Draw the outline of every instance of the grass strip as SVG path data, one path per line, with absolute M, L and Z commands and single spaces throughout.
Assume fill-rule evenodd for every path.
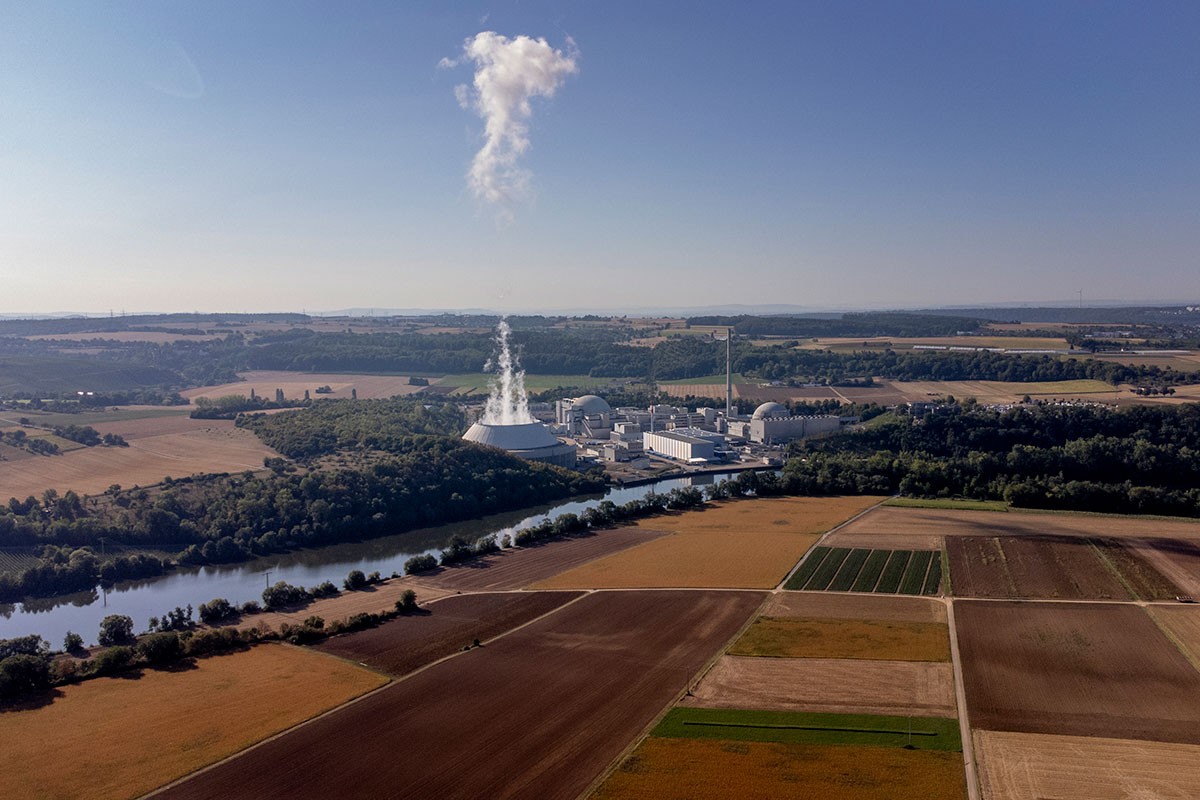
M 807 557 L 790 579 L 785 583 L 785 589 L 795 590 L 801 589 L 829 554 L 832 548 L 822 546 L 812 548 Z
M 883 571 L 879 582 L 875 592 L 892 594 L 896 593 L 911 555 L 911 551 L 898 550 L 893 551 Z
M 677 707 L 669 711 L 651 733 L 652 737 L 831 745 L 870 745 L 886 747 L 904 747 L 910 744 L 925 750 L 962 751 L 957 719 L 911 716 L 894 716 L 859 714 L 833 714 L 805 712 Z
M 850 548 L 834 548 L 813 575 L 804 588 L 811 590 L 826 590 L 842 564 L 851 552 Z
M 856 548 L 851 551 L 829 586 L 830 591 L 848 591 L 851 587 L 871 552 L 869 549 Z

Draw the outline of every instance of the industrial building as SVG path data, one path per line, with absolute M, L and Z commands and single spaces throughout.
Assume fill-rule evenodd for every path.
M 785 405 L 774 402 L 767 402 L 759 406 L 749 419 L 730 419 L 727 424 L 727 431 L 732 436 L 763 444 L 777 444 L 797 439 L 821 435 L 838 430 L 842 423 L 842 418 L 830 415 L 810 416 L 792 416 Z
M 724 445 L 724 436 L 718 433 L 692 428 L 681 428 L 672 430 L 649 432 L 643 432 L 643 445 L 646 452 L 690 464 L 708 463 L 719 460 L 725 454 L 717 448 Z
M 565 398 L 558 401 L 555 406 L 555 419 L 562 432 L 568 435 L 593 439 L 608 439 L 613 430 L 613 410 L 606 400 L 596 395 L 585 395 L 577 398 Z
M 508 425 L 488 424 L 477 422 L 471 426 L 463 436 L 464 440 L 499 448 L 527 460 L 544 462 L 565 467 L 574 467 L 576 462 L 576 448 L 572 445 L 562 443 L 540 422 Z

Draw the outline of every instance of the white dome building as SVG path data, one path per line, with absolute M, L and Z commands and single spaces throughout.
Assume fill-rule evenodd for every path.
M 752 419 L 756 420 L 774 417 L 787 417 L 791 416 L 791 412 L 784 405 L 777 402 L 766 402 L 757 407 L 752 415 Z
M 574 408 L 581 410 L 584 414 L 589 415 L 611 414 L 612 410 L 608 402 L 596 395 L 585 395 L 575 399 L 573 402 Z
M 533 461 L 540 461 L 566 467 L 574 467 L 576 460 L 576 450 L 574 446 L 561 443 L 543 424 L 536 422 L 511 425 L 488 424 L 477 422 L 464 434 L 463 439 L 478 444 L 500 448 L 516 456 Z

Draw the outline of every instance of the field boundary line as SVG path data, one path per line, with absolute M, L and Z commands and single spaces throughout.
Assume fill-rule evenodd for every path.
M 825 539 L 851 523 L 881 507 L 885 502 L 901 495 L 897 494 L 883 499 L 871 506 L 859 512 L 850 518 L 835 526 L 821 535 L 802 555 L 772 591 L 777 592 L 782 591 L 787 582 L 804 563 L 815 548 L 822 546 Z
M 343 703 L 306 719 L 210 764 L 206 765 L 140 796 L 139 800 L 154 797 L 187 781 L 198 775 L 205 773 L 240 757 L 244 754 L 259 748 L 296 730 L 384 691 L 397 683 L 396 679 L 356 662 L 330 655 L 329 657 L 351 664 L 361 669 L 390 678 L 387 682 L 376 688 L 350 699 Z M 318 652 L 307 647 L 280 642 L 259 642 L 254 647 L 272 644 L 313 653 Z
M 746 621 L 738 629 L 685 683 L 684 689 L 675 696 L 647 725 L 580 794 L 576 796 L 576 800 L 587 800 L 608 778 L 636 749 L 662 721 L 671 710 L 678 706 L 679 702 L 691 692 L 692 687 L 698 683 L 737 640 L 741 638 L 753 623 L 758 619 L 773 596 L 773 592 L 767 588 L 757 590 L 728 590 L 732 591 L 752 591 L 765 593 L 762 602 L 748 616 Z M 670 588 L 657 591 L 675 591 Z
M 1194 669 L 1200 672 L 1200 660 L 1197 660 L 1184 644 L 1151 610 L 1148 606 L 1141 606 L 1144 611 L 1158 629 L 1175 647 Z
M 961 741 L 968 800 L 980 800 L 980 788 L 973 748 L 973 741 L 966 701 L 966 695 L 954 613 L 954 600 L 946 597 L 945 602 L 947 609 L 947 621 L 951 650 L 951 655 Z
M 191 779 L 234 760 L 267 744 L 382 692 L 399 685 L 416 675 L 450 659 L 460 656 L 468 650 L 460 650 L 421 667 L 401 677 L 393 677 L 361 663 L 330 654 L 323 654 L 389 678 L 388 682 L 374 689 L 287 728 L 219 760 L 194 771 L 141 796 L 138 800 L 145 800 L 154 797 Z M 592 591 L 581 591 L 580 595 L 536 618 L 481 642 L 487 644 L 528 626 L 577 602 L 587 596 Z M 311 652 L 320 652 L 308 647 L 277 642 L 283 646 Z

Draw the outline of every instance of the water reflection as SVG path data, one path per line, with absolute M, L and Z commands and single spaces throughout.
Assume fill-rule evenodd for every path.
M 340 586 L 349 570 L 378 571 L 386 576 L 403 572 L 404 563 L 414 556 L 426 553 L 438 554 L 457 535 L 471 540 L 494 533 L 498 538 L 557 514 L 580 513 L 606 499 L 619 504 L 644 496 L 648 491 L 663 493 L 677 487 L 712 484 L 713 474 L 664 480 L 636 487 L 616 487 L 600 495 L 407 532 L 359 542 L 351 542 L 268 556 L 237 564 L 181 568 L 161 577 L 133 580 L 70 595 L 29 601 L 13 605 L 0 605 L 0 639 L 38 633 L 58 648 L 69 630 L 80 634 L 87 642 L 94 642 L 101 621 L 107 614 L 124 614 L 133 618 L 136 631 L 146 629 L 150 616 L 160 616 L 176 607 L 195 606 L 221 596 L 236 604 L 259 599 L 266 585 L 279 581 L 310 587 L 328 580 Z

